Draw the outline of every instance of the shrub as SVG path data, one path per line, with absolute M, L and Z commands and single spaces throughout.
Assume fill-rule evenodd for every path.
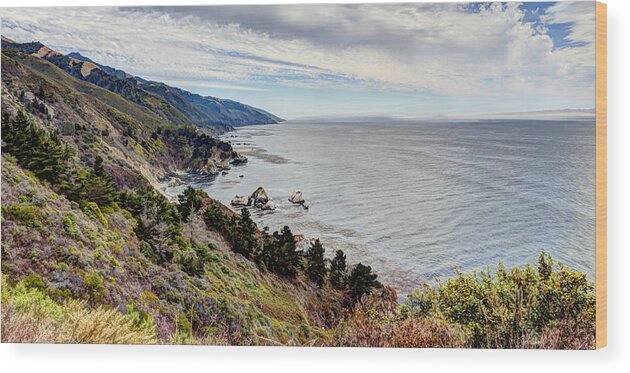
M 527 348 L 531 347 L 566 348 L 572 346 L 593 347 L 595 331 L 595 300 L 592 283 L 587 280 L 585 274 L 569 270 L 552 259 L 548 254 L 542 253 L 539 259 L 537 272 L 528 266 L 521 268 L 512 268 L 509 272 L 500 264 L 495 274 L 489 271 L 464 273 L 456 272 L 456 276 L 434 287 L 427 285 L 411 294 L 403 306 L 403 314 L 442 319 L 462 327 L 470 335 L 470 346 L 488 348 Z
M 13 287 L 9 287 L 3 275 L 2 286 L 2 298 L 3 302 L 8 301 L 15 310 L 23 313 L 27 313 L 36 320 L 42 320 L 47 319 L 53 321 L 59 321 L 63 319 L 64 315 L 64 311 L 60 305 L 52 300 L 40 289 L 36 287 L 28 287 L 28 285 L 38 281 L 31 278 L 20 281 Z
M 176 322 L 177 329 L 176 331 L 185 335 L 191 336 L 192 330 L 192 326 L 190 322 L 185 314 L 181 312 L 178 312 Z
M 113 310 L 108 310 L 101 306 L 94 310 L 87 308 L 85 301 L 79 300 L 69 300 L 62 304 L 57 303 L 40 290 L 35 288 L 27 288 L 25 280 L 21 281 L 13 287 L 8 284 L 2 275 L 2 341 L 14 343 L 110 343 L 143 344 L 156 343 L 156 334 L 154 322 L 150 315 L 129 306 L 125 315 Z
M 82 211 L 89 217 L 98 221 L 104 226 L 107 227 L 107 221 L 100 209 L 97 203 L 93 202 L 87 202 L 83 201 L 81 204 Z
M 24 285 L 27 289 L 35 289 L 43 291 L 47 288 L 42 278 L 34 274 L 28 274 L 22 281 Z
M 205 247 L 194 242 L 193 242 L 184 248 L 179 250 L 176 252 L 174 261 L 178 264 L 183 271 L 192 276 L 201 276 L 205 271 L 205 264 L 212 258 Z
M 28 227 L 35 228 L 41 227 L 42 223 L 42 219 L 40 211 L 40 208 L 32 205 L 24 205 L 12 204 L 5 209 L 5 217 L 16 221 Z
M 90 302 L 95 303 L 99 301 L 105 293 L 105 289 L 103 279 L 97 272 L 93 272 L 91 273 L 85 273 L 83 276 L 83 285 L 86 292 L 87 297 Z
M 62 219 L 62 223 L 64 231 L 69 235 L 73 237 L 74 237 L 78 234 L 77 233 L 74 228 L 74 226 L 76 223 L 76 216 L 71 213 L 67 213 Z

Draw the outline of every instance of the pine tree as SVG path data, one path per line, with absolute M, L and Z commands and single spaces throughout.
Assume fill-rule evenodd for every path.
M 346 263 L 346 256 L 342 250 L 337 250 L 335 256 L 331 262 L 330 269 L 330 281 L 332 285 L 336 288 L 341 289 L 345 284 L 347 264 Z
M 278 237 L 279 245 L 280 248 L 277 272 L 286 277 L 295 278 L 299 269 L 301 260 L 299 251 L 297 251 L 295 239 L 289 227 L 285 225 L 281 233 Z
M 11 119 L 8 113 L 3 112 L 2 117 L 2 132 L 4 144 L 3 150 L 16 158 L 20 166 L 31 171 L 42 180 L 46 180 L 54 184 L 58 181 L 59 176 L 66 171 L 66 164 L 72 154 L 68 147 L 63 142 L 56 133 L 50 134 L 32 124 L 22 110 L 19 110 L 14 120 Z
M 103 166 L 103 158 L 96 155 L 92 171 L 86 175 L 84 173 L 82 180 L 84 184 L 82 186 L 84 190 L 84 199 L 97 203 L 100 206 L 110 206 L 119 199 L 119 191 L 114 179 L 105 170 Z
M 208 196 L 204 191 L 188 186 L 182 194 L 178 195 L 178 200 L 179 204 L 178 207 L 181 215 L 184 222 L 188 222 L 189 217 L 193 214 L 200 210 L 202 206 L 204 198 L 207 198 Z
M 213 228 L 221 232 L 225 232 L 227 227 L 228 219 L 226 215 L 217 204 L 213 203 L 205 210 L 203 217 L 204 221 L 208 227 Z
M 353 268 L 349 277 L 348 278 L 347 283 L 350 295 L 353 301 L 359 301 L 363 295 L 370 293 L 373 288 L 380 287 L 381 285 L 377 280 L 377 275 L 372 273 L 371 267 L 359 263 Z
M 234 249 L 235 252 L 249 258 L 252 256 L 257 245 L 257 240 L 256 235 L 257 231 L 257 227 L 251 218 L 249 211 L 245 207 L 241 211 L 241 216 L 238 222 L 236 233 Z
M 322 245 L 319 239 L 316 239 L 311 245 L 308 250 L 306 254 L 306 258 L 307 262 L 306 272 L 311 280 L 320 288 L 323 286 L 325 279 L 327 270 L 324 256 L 325 250 Z
M 269 234 L 269 228 L 264 226 L 262 236 L 262 244 L 259 251 L 256 252 L 255 260 L 258 266 L 265 268 L 266 270 L 276 272 L 278 263 L 276 262 L 279 257 L 279 247 L 277 239 L 273 236 Z

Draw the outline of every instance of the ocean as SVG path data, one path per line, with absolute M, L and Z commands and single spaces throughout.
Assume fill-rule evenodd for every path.
M 322 123 L 314 121 L 243 127 L 223 135 L 237 151 L 249 157 L 248 163 L 233 167 L 229 174 L 208 178 L 191 178 L 186 181 L 227 205 L 235 195 L 248 195 L 262 185 L 279 207 L 275 212 L 252 210 L 255 222 L 274 231 L 288 224 L 293 232 L 320 238 L 329 254 L 340 248 L 347 254 L 349 262 L 370 265 L 378 273 L 380 281 L 394 286 L 402 294 L 407 294 L 422 281 L 452 276 L 456 267 L 462 270 L 494 268 L 499 261 L 508 266 L 534 264 L 541 251 L 550 252 L 556 259 L 594 279 L 595 253 L 595 122 L 527 121 L 501 121 L 440 123 L 395 121 L 372 123 Z M 286 200 L 294 189 L 300 189 L 311 205 L 309 211 Z M 168 189 L 171 194 L 179 193 L 185 185 Z

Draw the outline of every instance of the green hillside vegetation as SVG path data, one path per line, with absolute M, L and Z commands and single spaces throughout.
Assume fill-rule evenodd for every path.
M 63 141 L 79 156 L 78 160 L 88 167 L 97 156 L 103 157 L 103 166 L 122 187 L 157 185 L 157 176 L 178 169 L 194 169 L 205 163 L 211 155 L 229 159 L 233 154 L 231 147 L 203 133 L 198 129 L 188 125 L 175 125 L 160 118 L 144 108 L 109 91 L 73 77 L 43 59 L 3 49 L 2 60 L 2 76 L 3 110 L 16 116 L 21 107 L 33 114 L 31 118 L 34 123 L 54 136 L 63 137 Z M 50 118 L 50 112 L 54 112 L 54 118 Z
M 536 348 L 594 348 L 594 288 L 584 274 L 569 270 L 543 254 L 534 268 L 529 267 L 455 274 L 452 278 L 421 286 L 400 305 L 395 290 L 380 282 L 369 264 L 347 263 L 345 254 L 339 249 L 330 258 L 319 240 L 300 244 L 289 226 L 274 232 L 255 224 L 248 209 L 233 211 L 199 190 L 188 188 L 173 202 L 156 189 L 156 175 L 196 166 L 212 158 L 230 159 L 234 154 L 232 148 L 189 125 L 179 125 L 160 118 L 147 108 L 71 75 L 44 60 L 18 52 L 2 53 L 2 342 L 95 343 L 146 343 L 335 346 Z

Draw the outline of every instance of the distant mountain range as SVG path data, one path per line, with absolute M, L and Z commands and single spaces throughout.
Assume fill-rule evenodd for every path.
M 150 81 L 118 69 L 100 64 L 78 53 L 71 53 L 66 55 L 51 49 L 39 42 L 17 43 L 10 39 L 2 36 L 2 48 L 8 49 L 42 58 L 52 63 L 64 71 L 77 78 L 91 83 L 115 93 L 148 109 L 162 118 L 176 124 L 191 124 L 203 128 L 222 131 L 233 127 L 257 124 L 271 124 L 283 121 L 283 119 L 263 110 L 235 101 L 208 96 L 202 96 L 160 82 Z

